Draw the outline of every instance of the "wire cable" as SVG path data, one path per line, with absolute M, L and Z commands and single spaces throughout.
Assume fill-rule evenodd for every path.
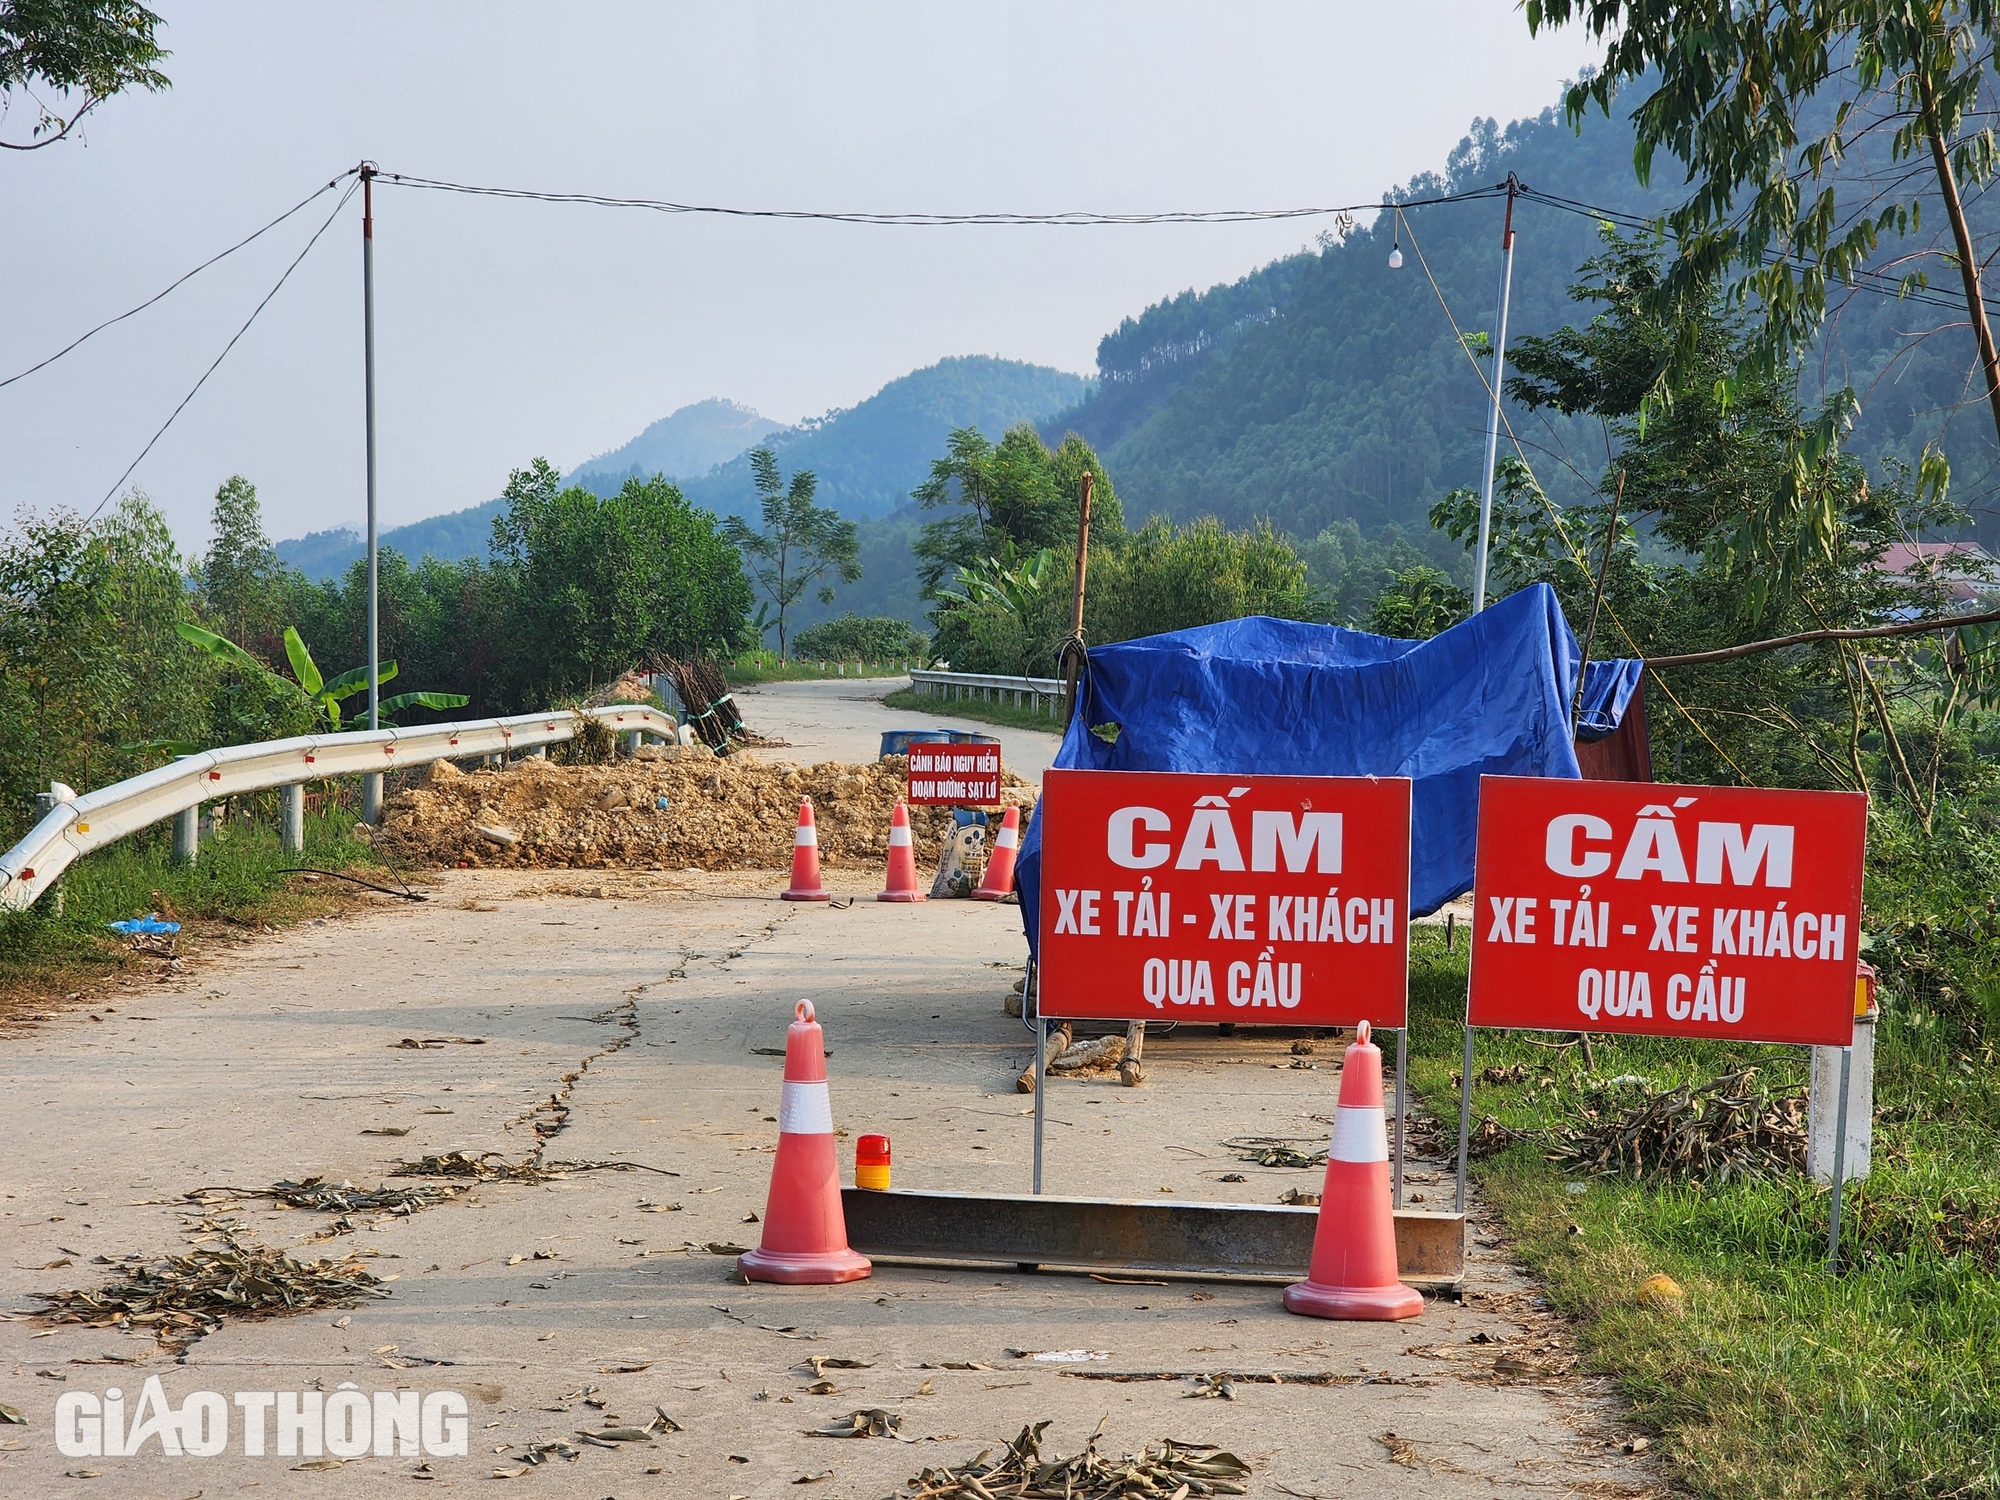
M 1927 287 L 1904 288 L 1899 279 L 1892 283 L 1882 272 L 1863 269 L 1844 283 L 1852 289 L 1951 311 L 1963 312 L 1963 303 Z M 1530 188 L 1524 184 L 1520 192 L 1523 197 L 1559 211 L 1597 219 L 1628 230 L 1649 231 L 1657 227 L 1657 221 L 1624 210 L 1614 210 Z M 1762 258 L 1765 265 L 1775 265 L 1791 257 L 1771 252 Z
M 381 171 L 375 180 L 424 190 L 512 200 L 643 210 L 664 213 L 798 221 L 814 221 L 885 227 L 1014 226 L 1081 227 L 1164 224 L 1223 224 L 1274 221 L 1478 201 L 1504 193 L 1504 185 L 1396 203 L 1383 202 L 1269 209 L 1193 210 L 1118 214 L 1079 210 L 1044 214 L 1009 212 L 956 214 L 921 211 L 814 210 L 754 208 L 467 184 Z
M 291 275 L 319 241 L 357 190 L 359 183 L 351 183 L 330 214 L 210 365 L 114 484 L 84 518 L 86 522 L 94 518 L 115 495 L 195 396 L 289 279 Z
M 197 275 L 242 249 L 300 212 L 340 183 L 341 177 L 336 177 L 290 208 L 250 234 L 191 269 L 156 294 L 126 311 L 102 322 L 34 365 L 0 381 L 2 389 L 30 376 L 63 358 L 99 333 L 152 307 Z M 355 168 L 341 176 L 351 176 Z
M 1503 405 L 1499 413 L 1517 457 L 1526 470 L 1572 562 L 1590 579 L 1589 564 L 1569 533 L 1560 513 L 1535 475 Z M 1428 267 L 1413 229 L 1405 221 L 1402 228 L 1411 238 L 1412 247 L 1448 322 L 1489 399 L 1493 397 L 1493 386 L 1473 354 L 1445 296 Z M 1742 785 L 1751 785 L 1750 779 L 1722 746 L 1694 716 L 1657 671 L 1651 675 L 1683 717 L 1737 775 Z M 1604 608 L 1635 657 L 1643 659 L 1643 651 L 1610 602 L 1605 600 Z

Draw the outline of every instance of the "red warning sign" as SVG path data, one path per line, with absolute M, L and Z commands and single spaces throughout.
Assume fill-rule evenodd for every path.
M 1469 1012 L 1472 1026 L 1719 1038 L 1759 1042 L 1844 1045 L 1851 1041 L 1867 805 L 1861 794 L 1487 776 L 1481 779 Z
M 1304 1026 L 1403 1026 L 1407 1005 L 1410 782 L 1403 778 L 1240 776 L 1051 769 L 1045 776 L 1039 812 L 1043 851 L 1038 953 L 1040 1011 L 1054 1018 L 1148 1019 Z
M 908 745 L 908 801 L 912 804 L 935 804 L 969 806 L 991 806 L 1000 803 L 1001 755 L 998 742 L 952 743 L 918 741 Z

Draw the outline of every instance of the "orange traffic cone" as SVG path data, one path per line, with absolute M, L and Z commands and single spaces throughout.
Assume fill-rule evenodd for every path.
M 878 901 L 899 902 L 918 902 L 926 899 L 925 893 L 918 887 L 906 804 L 899 800 L 895 807 L 890 828 L 887 871 L 887 886 L 877 897 Z
M 814 813 L 810 798 L 802 798 L 795 835 L 795 844 L 791 886 L 781 894 L 781 899 L 792 901 L 826 901 L 831 898 L 821 882 Z
M 826 1076 L 822 1031 L 810 1001 L 800 1000 L 788 1034 L 778 1144 L 759 1247 L 738 1257 L 737 1267 L 748 1280 L 788 1284 L 832 1284 L 868 1277 L 873 1267 L 868 1259 L 848 1248 Z
M 1019 838 L 1019 807 L 1009 806 L 996 836 L 994 847 L 980 887 L 973 892 L 973 899 L 985 901 L 999 901 L 1012 892 L 1014 881 L 1014 871 Z
M 1286 1288 L 1283 1303 L 1293 1313 L 1332 1319 L 1393 1320 L 1417 1316 L 1423 1309 L 1422 1294 L 1398 1282 L 1394 1223 L 1392 1213 L 1380 1050 L 1369 1041 L 1369 1024 L 1363 1021 L 1345 1055 L 1343 1074 L 1308 1279 Z

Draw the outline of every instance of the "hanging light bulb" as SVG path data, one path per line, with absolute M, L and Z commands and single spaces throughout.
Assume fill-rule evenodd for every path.
M 1400 224 L 1398 221 L 1391 253 L 1388 259 L 1388 266 L 1392 271 L 1401 269 L 1404 258 L 1400 249 Z

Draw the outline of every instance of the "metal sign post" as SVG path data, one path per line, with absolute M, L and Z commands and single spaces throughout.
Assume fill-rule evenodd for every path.
M 1839 1275 L 1839 1236 L 1845 1172 L 1845 1146 L 1847 1133 L 1852 1050 L 1851 1044 L 1841 1049 L 1839 1096 L 1837 1109 L 1828 1256 L 1828 1275 Z
M 1393 1207 L 1401 1209 L 1403 1204 L 1406 1075 L 1407 1069 L 1407 1024 L 1397 1031 L 1397 1045 L 1395 1069 L 1395 1108 L 1392 1133 Z
M 1463 1213 L 1467 1206 L 1470 1117 L 1475 1038 L 1473 1026 L 1468 1016 L 1464 1031 L 1464 1040 L 1460 1096 L 1458 1156 L 1456 1186 L 1456 1209 Z
M 1040 1009 L 1040 964 L 1035 965 L 1035 1000 L 1036 1060 L 1033 1147 L 1033 1194 L 1041 1194 L 1043 1186 L 1044 1141 L 1047 1055 L 1047 1026 Z

